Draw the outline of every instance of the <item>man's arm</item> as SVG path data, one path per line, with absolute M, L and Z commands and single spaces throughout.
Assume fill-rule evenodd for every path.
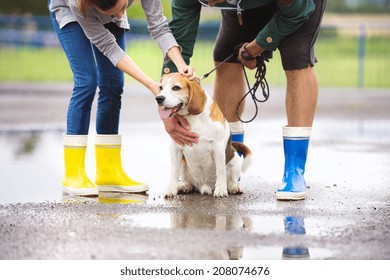
M 182 56 L 188 66 L 193 53 L 193 52 L 198 30 L 200 16 L 201 4 L 196 0 L 172 0 L 172 21 L 168 24 L 177 42 L 182 50 Z M 186 119 L 181 116 L 175 116 L 177 117 L 164 120 L 165 129 L 174 141 L 180 145 L 191 145 L 198 142 L 198 135 L 190 131 L 190 128 Z M 164 72 L 177 72 L 178 70 L 173 61 L 169 61 L 163 64 Z
M 197 0 L 172 0 L 172 21 L 168 24 L 177 42 L 182 49 L 182 55 L 187 65 L 191 64 L 190 63 L 190 59 L 192 56 L 198 30 L 200 17 L 201 5 Z M 170 72 L 176 72 L 177 69 L 171 61 L 163 65 L 165 69 L 167 66 L 170 70 Z
M 276 49 L 280 43 L 284 38 L 297 30 L 304 24 L 315 9 L 315 5 L 313 1 L 297 0 L 277 0 L 277 12 L 267 25 L 261 30 L 256 38 L 252 41 L 244 44 L 240 49 L 238 58 L 243 65 L 250 69 L 254 69 L 256 66 L 256 60 L 244 59 L 243 54 L 245 54 L 247 58 L 259 56 L 264 50 L 268 50 L 272 51 Z
M 256 38 L 255 42 L 262 48 L 267 50 L 274 51 L 283 39 L 297 30 L 308 20 L 309 16 L 313 13 L 315 6 L 313 0 L 276 0 L 277 6 L 277 12 L 267 25 L 261 30 Z

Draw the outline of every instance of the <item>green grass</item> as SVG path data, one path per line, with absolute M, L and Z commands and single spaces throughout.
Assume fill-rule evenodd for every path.
M 320 36 L 316 46 L 316 54 L 319 62 L 316 66 L 320 86 L 343 87 L 356 87 L 360 86 L 378 88 L 390 88 L 390 80 L 387 76 L 387 71 L 390 66 L 390 38 L 382 37 L 371 37 L 367 39 L 366 52 L 364 63 L 364 81 L 358 81 L 359 52 L 358 47 L 358 38 L 342 36 Z M 71 81 L 72 77 L 66 57 L 61 49 L 37 48 L 1 48 L 0 53 L 0 82 L 42 82 Z M 155 80 L 159 79 L 161 70 L 162 54 L 156 44 L 151 39 L 144 41 L 130 41 L 127 47 L 127 52 L 142 69 Z M 191 62 L 200 76 L 213 69 L 212 52 L 214 42 L 197 41 L 194 55 Z M 267 79 L 270 85 L 285 85 L 285 76 L 281 66 L 279 52 L 275 52 L 274 57 L 267 65 Z M 202 83 L 210 84 L 213 80 L 214 73 Z M 126 78 L 128 82 L 135 82 L 130 78 Z
M 72 76 L 67 59 L 62 49 L 30 48 L 2 48 L 0 51 L 0 59 L 1 63 L 0 68 L 0 82 L 21 81 L 35 82 L 58 81 L 72 81 Z

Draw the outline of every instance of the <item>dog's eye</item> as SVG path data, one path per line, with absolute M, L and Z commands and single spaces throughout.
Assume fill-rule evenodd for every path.
M 176 85 L 176 87 L 175 85 L 172 89 L 173 91 L 177 91 L 181 90 L 181 87 L 180 87 Z
M 159 88 L 161 92 L 163 89 L 163 88 L 160 84 Z

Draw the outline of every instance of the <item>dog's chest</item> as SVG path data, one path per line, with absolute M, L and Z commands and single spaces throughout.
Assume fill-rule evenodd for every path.
M 220 122 L 210 120 L 209 114 L 210 114 L 208 110 L 206 110 L 199 115 L 191 116 L 193 115 L 185 116 L 191 128 L 191 131 L 199 135 L 199 141 L 208 146 L 209 144 L 222 143 L 225 138 L 227 133 L 230 133 L 230 131 L 227 131 L 227 124 L 223 124 Z
M 215 180 L 216 167 L 215 161 L 220 160 L 224 161 L 224 159 L 216 158 L 215 152 L 217 148 L 224 150 L 230 135 L 230 131 L 219 122 L 214 122 L 202 114 L 200 115 L 187 117 L 187 119 L 191 127 L 191 130 L 199 135 L 198 143 L 191 146 L 182 146 L 184 157 L 185 158 L 188 170 L 192 177 L 202 182 L 211 180 Z
M 184 158 L 186 162 L 188 172 L 190 173 L 193 178 L 199 182 L 199 184 L 204 183 L 210 180 L 214 180 L 216 171 L 215 165 L 214 142 L 204 141 L 200 139 L 199 142 L 191 147 L 184 147 L 183 152 Z

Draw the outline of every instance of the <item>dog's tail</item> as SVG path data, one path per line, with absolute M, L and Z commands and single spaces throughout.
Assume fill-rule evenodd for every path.
M 238 142 L 232 142 L 232 146 L 234 147 L 237 152 L 243 156 L 243 161 L 241 169 L 243 173 L 244 172 L 245 172 L 251 164 L 252 162 L 253 155 L 251 151 L 245 144 Z

